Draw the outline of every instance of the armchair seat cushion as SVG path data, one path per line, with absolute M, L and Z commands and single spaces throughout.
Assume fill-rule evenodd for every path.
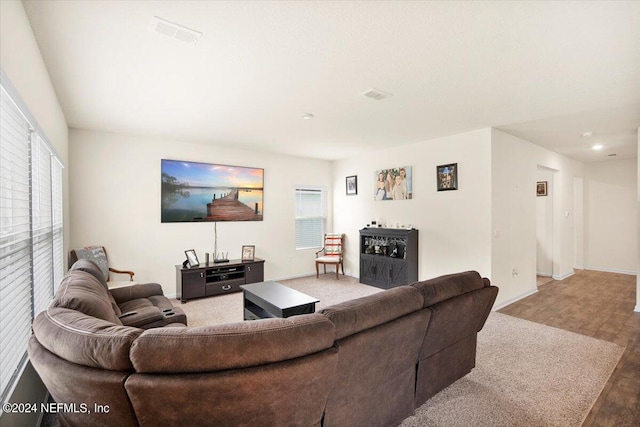
M 341 258 L 337 256 L 321 256 L 316 259 L 316 262 L 325 263 L 336 263 L 336 264 L 341 262 Z

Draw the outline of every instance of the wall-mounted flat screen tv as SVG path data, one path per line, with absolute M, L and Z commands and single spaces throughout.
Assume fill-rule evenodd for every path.
M 217 221 L 263 221 L 263 193 L 264 169 L 184 161 L 161 159 L 161 219 L 162 223 Z

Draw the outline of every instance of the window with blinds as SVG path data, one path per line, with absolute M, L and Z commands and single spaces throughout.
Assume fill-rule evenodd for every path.
M 323 188 L 296 188 L 296 205 L 295 218 L 296 222 L 295 239 L 296 250 L 316 248 L 321 248 L 323 245 L 323 237 L 326 229 L 327 211 L 327 190 Z
M 62 203 L 62 166 L 49 146 L 22 102 L 3 76 L 0 92 L 0 358 L 0 391 L 3 403 L 7 400 L 12 387 L 26 360 L 27 343 L 31 333 L 31 322 L 35 315 L 46 309 L 52 298 L 55 284 L 60 281 L 64 273 Z

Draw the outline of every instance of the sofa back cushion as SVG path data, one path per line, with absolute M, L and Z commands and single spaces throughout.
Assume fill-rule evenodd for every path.
M 252 367 L 296 358 L 318 352 L 332 347 L 335 330 L 333 324 L 319 313 L 280 319 L 269 319 L 211 326 L 188 328 L 157 328 L 144 331 L 132 346 L 130 356 L 135 370 L 140 373 L 193 373 Z
M 498 289 L 492 286 L 463 294 L 433 305 L 429 308 L 432 312 L 431 321 L 424 342 L 420 358 L 424 359 L 456 343 L 469 336 L 474 335 L 481 330 L 496 297 Z
M 33 322 L 33 328 L 34 334 L 41 345 L 57 356 L 73 363 L 90 367 L 119 371 L 132 371 L 132 366 L 129 356 L 131 346 L 135 339 L 142 333 L 142 329 L 118 325 L 68 308 L 50 307 L 49 309 L 38 314 Z
M 88 259 L 80 259 L 71 266 L 70 270 L 73 271 L 77 270 L 86 272 L 97 278 L 104 288 L 108 290 L 107 282 L 99 266 L 94 262 Z
M 406 286 L 400 286 L 386 291 L 340 303 L 319 311 L 334 323 L 336 328 L 336 340 L 388 322 L 415 311 L 421 309 L 423 305 L 423 297 L 417 289 Z
M 325 412 L 324 426 L 381 425 L 398 425 L 403 419 L 412 414 L 415 388 L 416 367 L 420 350 L 431 314 L 430 310 L 422 308 L 423 298 L 417 289 L 407 286 L 402 286 L 376 294 L 335 305 L 321 311 L 336 324 L 336 332 L 338 352 L 338 365 Z
M 82 409 L 79 405 L 83 403 L 88 405 L 87 411 L 78 410 L 64 411 L 57 411 L 58 425 L 65 426 L 99 426 L 140 427 L 123 385 L 128 372 L 92 368 L 67 361 L 52 353 L 40 344 L 36 337 L 32 335 L 29 341 L 28 349 L 29 359 L 54 401 L 66 404 L 76 404 L 78 409 Z M 98 403 L 109 411 L 94 411 L 92 403 Z
M 479 273 L 475 271 L 468 271 L 466 272 L 458 273 L 442 276 L 428 280 L 414 283 L 411 285 L 421 291 L 424 297 L 424 306 L 427 307 L 465 293 L 484 288 L 485 283 Z
M 62 280 L 59 288 L 51 304 L 51 307 L 66 308 L 78 311 L 87 315 L 95 317 L 118 325 L 122 325 L 116 313 L 115 308 L 109 293 L 104 285 L 92 274 L 88 272 L 80 270 L 71 270 L 67 276 Z

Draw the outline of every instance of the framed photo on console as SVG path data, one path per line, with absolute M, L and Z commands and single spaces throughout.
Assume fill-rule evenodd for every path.
M 192 249 L 184 251 L 187 258 L 187 263 L 189 268 L 191 268 L 199 266 L 199 263 L 195 250 Z
M 254 261 L 255 250 L 255 246 L 253 245 L 243 245 L 242 248 L 242 261 Z

